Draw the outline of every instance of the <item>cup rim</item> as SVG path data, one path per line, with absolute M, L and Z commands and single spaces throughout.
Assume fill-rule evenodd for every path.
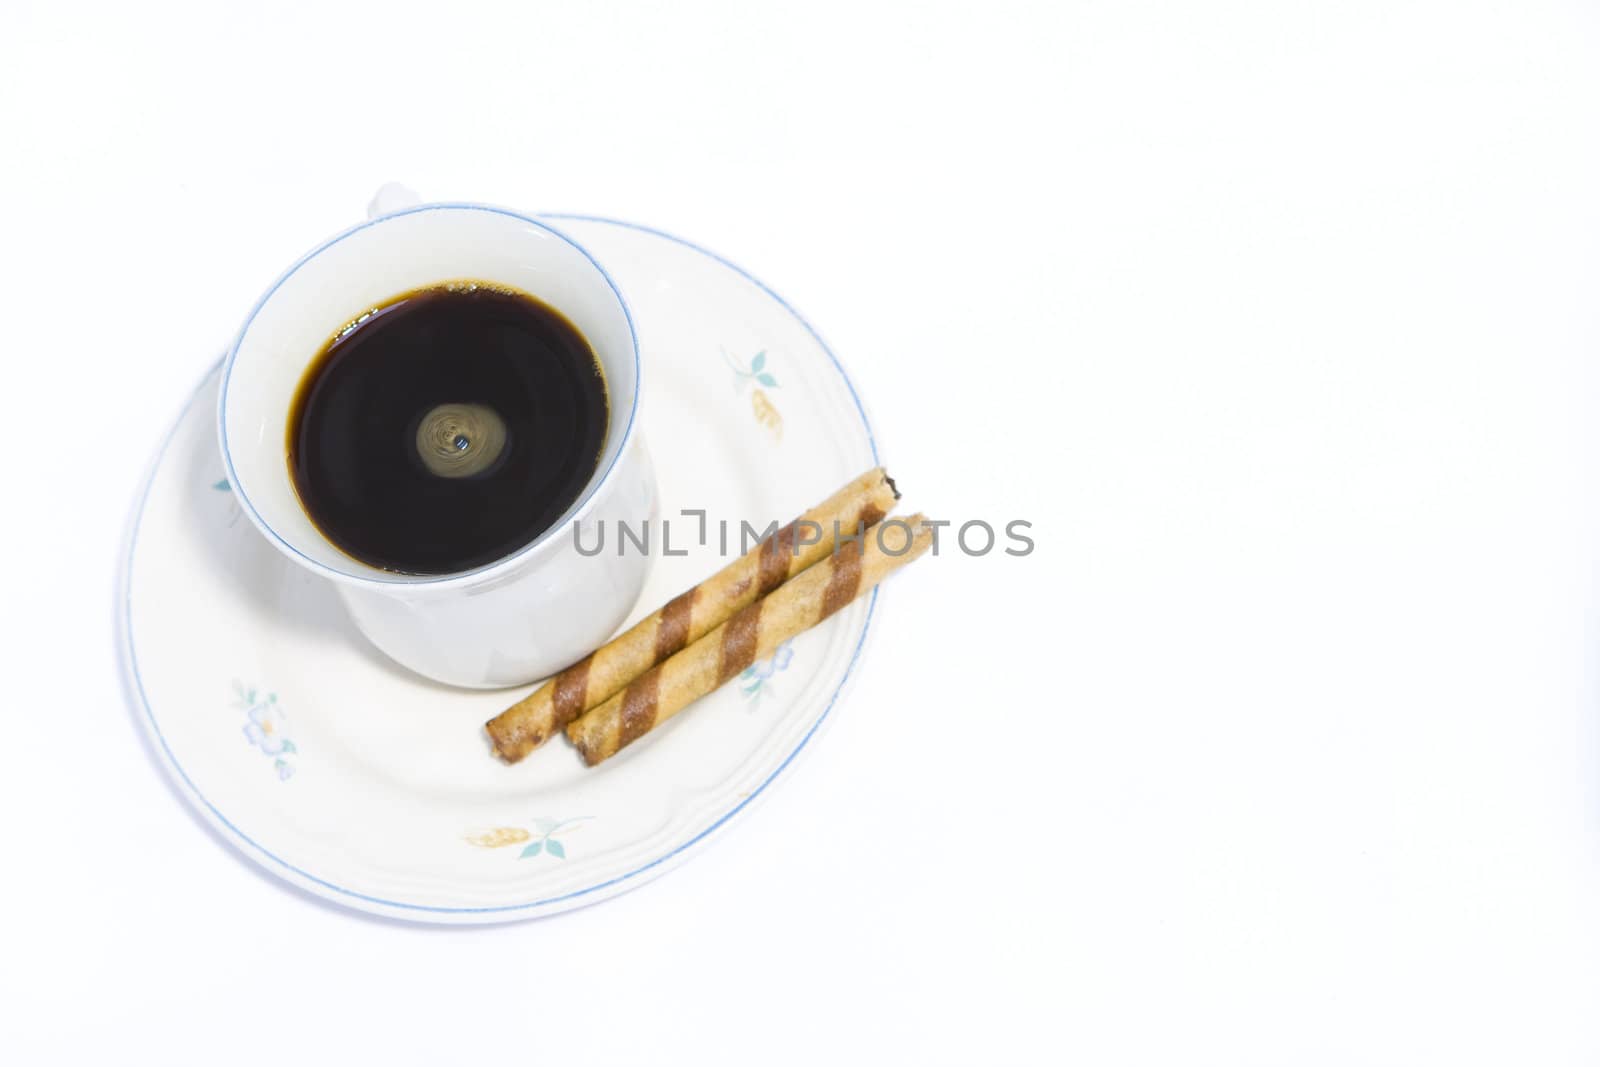
M 217 432 L 224 472 L 243 512 L 270 543 L 298 564 L 333 581 L 350 586 L 387 591 L 426 588 L 432 590 L 479 583 L 500 576 L 553 542 L 555 535 L 586 516 L 624 458 L 634 434 L 643 383 L 642 363 L 636 327 L 628 303 L 610 273 L 587 249 L 558 228 L 527 214 L 493 205 L 472 202 L 448 201 L 415 205 L 357 223 L 316 245 L 287 268 L 256 301 L 223 358 L 217 404 Z M 632 403 L 616 451 L 607 467 L 579 499 L 570 516 L 505 557 L 472 569 L 440 575 L 358 574 L 332 567 L 308 556 L 286 540 L 265 520 L 240 484 L 230 450 L 226 413 L 232 374 L 240 348 L 260 311 L 280 288 L 307 263 L 330 248 L 363 231 L 408 215 L 436 211 L 477 211 L 503 216 L 541 229 L 569 245 L 594 266 L 614 294 L 626 322 L 635 371 Z

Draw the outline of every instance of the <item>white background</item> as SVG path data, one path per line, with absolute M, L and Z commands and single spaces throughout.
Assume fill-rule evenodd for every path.
M 1600 263 L 1600 13 L 1581 3 L 844 4 L 60 4 L 7 0 L 0 24 L 0 373 L 5 394 L 4 725 L 0 740 L 0 1056 L 13 1063 L 1218 1063 L 1593 1063 L 1600 1054 L 1600 485 L 1595 464 Z M 177 407 L 266 283 L 298 253 L 357 218 L 375 187 L 397 178 L 429 195 L 634 218 L 695 239 L 767 279 L 816 322 L 854 374 L 909 505 L 954 518 L 1032 519 L 1039 550 L 1027 559 L 942 557 L 894 581 L 859 681 L 830 731 L 763 806 L 687 866 L 618 900 L 544 921 L 487 929 L 426 929 L 367 919 L 287 890 L 205 833 L 149 759 L 115 673 L 111 599 L 119 538 L 142 469 Z

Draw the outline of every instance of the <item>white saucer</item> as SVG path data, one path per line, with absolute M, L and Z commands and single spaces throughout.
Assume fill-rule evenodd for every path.
M 514 767 L 492 758 L 481 723 L 527 689 L 485 693 L 449 689 L 407 672 L 373 650 L 348 622 L 331 587 L 288 563 L 244 520 L 222 473 L 215 437 L 216 368 L 191 398 L 162 447 L 136 508 L 123 575 L 122 624 L 128 679 L 135 708 L 179 788 L 223 835 L 264 868 L 317 895 L 365 911 L 427 922 L 501 922 L 579 907 L 633 888 L 684 860 L 774 782 L 825 723 L 860 655 L 877 595 L 858 602 L 600 766 L 588 769 L 561 738 Z M 645 363 L 642 424 L 679 557 L 658 557 L 631 622 L 722 566 L 715 521 L 728 518 L 736 543 L 739 520 L 784 522 L 880 460 L 864 409 L 837 359 L 805 321 L 764 284 L 711 253 L 658 231 L 604 218 L 545 216 L 592 252 L 616 279 L 635 318 Z M 678 516 L 683 507 L 708 511 L 709 545 L 697 545 L 698 519 Z

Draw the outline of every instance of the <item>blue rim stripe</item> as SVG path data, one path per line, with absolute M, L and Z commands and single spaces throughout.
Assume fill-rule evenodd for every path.
M 756 788 L 701 832 L 661 856 L 630 871 L 578 890 L 522 904 L 470 907 L 424 905 L 386 899 L 351 890 L 318 877 L 277 856 L 237 828 L 197 788 L 173 753 L 153 713 L 139 669 L 132 621 L 133 567 L 144 512 L 166 453 L 194 403 L 218 369 L 215 365 L 202 379 L 163 440 L 138 501 L 124 567 L 123 623 L 128 669 L 150 729 L 167 760 L 194 800 L 198 801 L 220 826 L 286 873 L 341 895 L 395 910 L 442 914 L 482 914 L 532 910 L 578 898 L 621 883 L 656 868 L 696 845 L 743 810 L 793 762 L 828 717 L 857 664 L 875 613 L 879 590 L 873 589 L 862 629 L 841 679 L 823 710 L 792 751 Z M 841 363 L 814 328 L 791 306 L 766 285 L 726 259 L 687 240 L 650 227 L 602 217 L 571 214 L 550 214 L 541 217 L 610 224 L 647 233 L 681 244 L 722 264 L 758 287 L 798 320 L 833 362 L 857 406 L 875 463 L 879 459 L 876 443 L 860 399 Z M 225 382 L 219 384 L 219 402 Z

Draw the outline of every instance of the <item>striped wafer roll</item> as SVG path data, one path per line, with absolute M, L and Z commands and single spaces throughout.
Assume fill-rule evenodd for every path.
M 485 725 L 496 752 L 506 763 L 519 761 L 582 713 L 604 701 L 650 669 L 731 617 L 735 613 L 832 552 L 838 534 L 850 536 L 882 519 L 899 496 L 883 468 L 876 468 L 860 476 L 711 577 L 678 597 L 581 661 L 568 668 Z
M 638 678 L 625 689 L 567 726 L 566 732 L 589 766 L 604 760 L 696 700 L 724 684 L 758 660 L 770 656 L 779 644 L 825 619 L 879 583 L 894 570 L 923 554 L 932 543 L 932 531 L 918 514 L 906 520 L 889 520 L 869 530 L 859 541 L 843 542 L 835 556 L 814 566 L 735 614 L 732 618 Z

